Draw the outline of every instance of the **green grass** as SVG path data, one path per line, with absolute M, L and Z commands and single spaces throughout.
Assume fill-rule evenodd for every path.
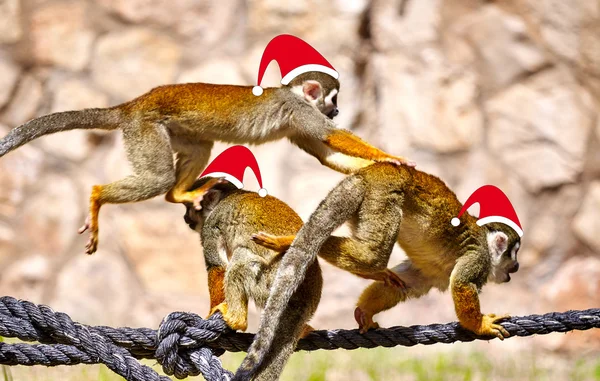
M 598 355 L 579 358 L 570 358 L 542 352 L 536 354 L 535 351 L 510 353 L 502 352 L 495 356 L 489 351 L 474 351 L 472 347 L 460 345 L 434 347 L 360 349 L 352 351 L 329 351 L 301 352 L 292 356 L 282 376 L 282 381 L 370 381 L 387 380 L 434 381 L 523 380 L 538 381 L 549 380 L 600 381 L 600 359 Z M 3 371 L 9 368 L 9 373 L 0 373 L 0 381 L 88 381 L 119 381 L 123 380 L 105 367 L 98 365 L 91 366 L 79 365 L 79 366 L 47 368 L 39 366 L 33 367 L 3 367 Z M 223 365 L 230 370 L 236 369 L 244 357 L 245 353 L 227 353 L 222 357 Z M 160 368 L 155 361 L 149 360 L 143 362 L 160 372 Z M 193 380 L 203 379 L 199 377 Z

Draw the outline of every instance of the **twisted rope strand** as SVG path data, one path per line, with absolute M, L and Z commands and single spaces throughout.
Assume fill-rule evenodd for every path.
M 230 380 L 232 373 L 223 369 L 218 358 L 225 351 L 246 351 L 254 338 L 253 334 L 235 333 L 228 329 L 219 313 L 205 319 L 191 313 L 175 312 L 170 314 L 161 322 L 158 331 L 146 328 L 114 328 L 102 326 L 92 327 L 73 322 L 67 314 L 52 311 L 49 307 L 15 299 L 11 297 L 0 297 L 0 336 L 18 338 L 24 341 L 36 341 L 42 344 L 0 343 L 0 365 L 43 365 L 47 366 L 102 363 L 129 381 L 165 381 L 170 380 L 136 361 L 142 358 L 156 358 L 166 374 L 181 378 L 202 374 L 207 381 Z M 299 342 L 296 350 L 328 350 L 402 346 L 427 345 L 460 341 L 489 340 L 493 338 L 478 336 L 454 323 L 407 326 L 373 330 L 361 335 L 357 330 L 345 330 L 315 331 Z M 500 323 L 512 337 L 600 328 L 600 308 L 581 311 L 553 312 L 542 315 L 509 318 Z

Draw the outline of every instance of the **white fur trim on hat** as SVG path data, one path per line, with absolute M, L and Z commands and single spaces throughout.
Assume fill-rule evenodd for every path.
M 243 183 L 236 178 L 229 174 L 224 172 L 212 172 L 214 173 L 210 173 L 203 176 L 201 177 L 208 177 L 208 176 L 216 178 L 224 178 L 236 186 L 237 188 L 242 189 L 243 187 Z
M 292 70 L 283 77 L 280 84 L 286 85 L 290 83 L 294 78 L 301 74 L 313 71 L 320 72 L 330 75 L 337 80 L 339 77 L 339 73 L 333 69 L 319 64 L 306 64 L 308 65 L 303 65 L 296 68 Z
M 521 237 L 523 236 L 523 232 L 522 230 L 516 223 L 509 219 L 505 217 L 499 216 L 489 216 L 477 220 L 477 225 L 481 226 L 485 224 L 496 222 L 502 223 L 507 225 L 509 226 Z
M 264 188 L 260 188 L 258 192 L 259 196 L 262 197 L 266 197 L 268 193 L 266 189 Z

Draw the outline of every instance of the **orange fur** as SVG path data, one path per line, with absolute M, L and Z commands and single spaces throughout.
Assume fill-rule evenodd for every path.
M 245 331 L 247 328 L 247 308 L 239 310 L 237 309 L 229 309 L 227 302 L 223 302 L 218 305 L 212 309 L 209 316 L 217 312 L 221 312 L 223 319 L 230 328 L 237 331 Z
M 224 302 L 225 298 L 224 281 L 226 268 L 218 268 L 211 268 L 208 272 L 208 282 L 210 301 L 210 308 L 211 310 L 218 305 Z
M 187 84 L 166 85 L 158 87 L 139 97 L 118 107 L 129 114 L 144 113 L 148 112 L 179 117 L 193 116 L 197 114 L 204 118 L 208 115 L 211 121 L 218 125 L 225 126 L 254 110 L 258 104 L 270 99 L 278 88 L 266 88 L 261 96 L 257 97 L 253 95 L 251 86 L 226 85 L 202 83 L 185 83 Z
M 480 311 L 480 305 L 477 291 L 474 285 L 457 284 L 452 287 L 452 295 L 454 302 L 456 313 L 460 323 L 464 327 L 473 331 L 477 332 L 480 328 L 483 316 Z
M 495 336 L 502 340 L 510 334 L 500 325 L 495 323 L 510 316 L 506 315 L 497 316 L 493 314 L 482 315 L 480 311 L 480 306 L 477 289 L 474 285 L 457 284 L 452 286 L 452 295 L 455 306 L 455 310 L 461 326 L 481 336 Z
M 345 130 L 335 130 L 335 132 L 327 136 L 326 145 L 343 154 L 355 158 L 360 158 L 375 161 L 396 161 L 402 164 L 408 164 L 409 162 L 406 158 L 393 156 L 367 143 L 349 131 Z

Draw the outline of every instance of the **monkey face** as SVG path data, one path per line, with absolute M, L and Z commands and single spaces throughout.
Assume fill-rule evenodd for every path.
M 202 211 L 197 210 L 190 204 L 186 204 L 186 211 L 184 216 L 184 220 L 192 230 L 199 232 L 201 231 L 203 219 L 202 215 Z
M 511 280 L 510 274 L 517 272 L 519 268 L 519 264 L 517 259 L 517 255 L 520 247 L 520 238 L 514 234 L 507 235 L 504 231 L 493 231 L 488 234 L 488 244 L 491 257 L 491 270 L 488 276 L 488 280 L 497 283 L 505 283 Z
M 202 198 L 200 204 L 201 208 L 197 209 L 190 203 L 185 203 L 186 211 L 184 216 L 184 220 L 191 229 L 200 233 L 202 229 L 204 222 L 221 199 L 226 193 L 237 189 L 235 186 L 227 181 L 215 184 Z M 197 180 L 188 191 L 192 191 L 204 185 L 213 178 L 208 176 Z
M 331 119 L 332 119 L 339 114 L 339 110 L 337 106 L 337 100 L 338 90 L 334 89 L 326 95 L 323 101 L 323 105 L 321 111 L 324 114 Z
M 326 74 L 315 72 L 309 72 L 299 76 L 290 83 L 292 92 L 300 96 L 327 117 L 332 119 L 339 114 L 339 110 L 337 106 L 337 96 L 339 92 L 339 81 Z

